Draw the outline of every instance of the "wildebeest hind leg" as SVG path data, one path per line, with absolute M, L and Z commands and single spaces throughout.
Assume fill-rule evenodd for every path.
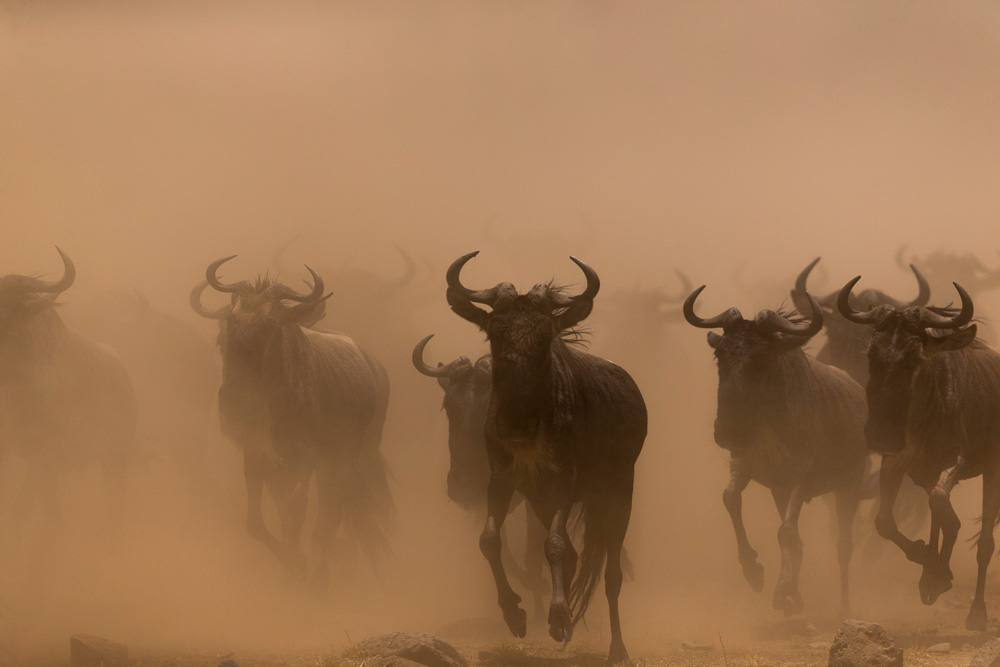
M 284 552 L 280 541 L 273 536 L 265 524 L 262 512 L 262 503 L 265 472 L 263 462 L 258 458 L 249 454 L 244 455 L 244 471 L 247 490 L 247 514 L 246 525 L 248 533 L 251 537 L 263 543 L 279 560 L 283 560 Z
M 849 580 L 850 564 L 853 552 L 852 529 L 859 502 L 859 492 L 854 488 L 836 492 L 836 500 L 838 531 L 837 556 L 840 573 L 841 595 L 841 617 L 848 618 L 850 609 Z
M 731 476 L 729 484 L 723 493 L 723 502 L 731 518 L 736 536 L 738 549 L 738 558 L 743 570 L 744 576 L 754 592 L 760 592 L 763 587 L 763 567 L 757 561 L 758 554 L 749 544 L 742 516 L 742 493 L 750 482 L 750 476 L 742 460 L 734 456 L 730 462 Z
M 313 535 L 313 549 L 315 561 L 312 583 L 317 595 L 327 595 L 329 588 L 329 569 L 336 537 L 344 516 L 344 483 L 333 471 L 332 466 L 321 466 L 317 471 L 317 484 L 318 506 L 316 525 Z
M 897 545 L 910 561 L 920 564 L 926 563 L 936 552 L 921 540 L 914 541 L 907 538 L 899 531 L 894 514 L 895 505 L 904 476 L 912 458 L 908 452 L 898 454 L 882 454 L 879 473 L 879 505 L 874 524 L 879 535 Z M 932 516 L 932 527 L 934 522 Z
M 514 636 L 522 638 L 526 635 L 526 614 L 519 606 L 522 598 L 512 589 L 505 573 L 501 557 L 501 540 L 499 531 L 505 521 L 514 491 L 513 479 L 507 475 L 493 474 L 490 479 L 487 495 L 487 517 L 483 531 L 480 537 L 480 549 L 490 565 L 497 590 L 498 602 L 507 625 Z
M 543 577 L 544 563 L 544 546 L 546 535 L 545 525 L 534 515 L 527 503 L 525 503 L 526 527 L 526 543 L 524 561 L 528 580 L 526 584 L 532 593 L 534 604 L 534 614 L 537 619 L 544 618 L 545 609 L 544 604 L 547 583 Z
M 951 589 L 953 577 L 949 565 L 951 556 L 961 523 L 950 501 L 950 494 L 957 482 L 964 463 L 960 457 L 957 464 L 941 473 L 937 484 L 930 494 L 929 502 L 932 518 L 932 525 L 940 526 L 941 536 L 940 553 L 932 543 L 931 556 L 924 564 L 923 571 L 919 584 L 921 600 L 928 605 L 933 604 L 941 594 Z
M 997 517 L 1000 512 L 1000 478 L 995 470 L 985 472 L 983 476 L 983 505 L 981 529 L 977 546 L 977 581 L 975 595 L 966 623 L 967 629 L 971 631 L 985 631 L 987 627 L 987 614 L 985 602 L 985 587 L 987 570 L 991 560 L 995 546 L 994 533 Z
M 557 491 L 553 495 L 558 505 L 554 512 L 539 511 L 539 518 L 550 526 L 545 541 L 545 555 L 550 567 L 552 590 L 548 616 L 550 636 L 557 641 L 568 642 L 572 636 L 573 618 L 569 603 L 570 591 L 577 565 L 577 554 L 571 542 L 566 527 L 572 503 L 570 493 Z

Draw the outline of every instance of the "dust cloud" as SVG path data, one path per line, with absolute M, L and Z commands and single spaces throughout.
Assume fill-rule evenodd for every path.
M 901 243 L 913 254 L 976 251 L 988 266 L 1000 265 L 994 228 L 1000 216 L 1000 6 L 995 2 L 787 3 L 533 2 L 448 3 L 290 2 L 0 3 L 0 274 L 58 275 L 57 243 L 77 262 L 78 281 L 59 301 L 68 324 L 118 347 L 135 378 L 140 400 L 140 455 L 130 471 L 121 534 L 109 529 L 99 473 L 91 468 L 65 475 L 58 515 L 13 513 L 26 470 L 9 451 L 0 468 L 0 590 L 4 659 L 24 663 L 64 657 L 66 637 L 79 631 L 108 636 L 146 651 L 330 651 L 376 631 L 435 631 L 450 640 L 509 641 L 477 543 L 480 521 L 446 499 L 447 430 L 437 383 L 411 369 L 409 351 L 424 334 L 437 334 L 427 353 L 433 363 L 486 352 L 482 335 L 450 312 L 444 300 L 444 268 L 472 248 L 483 251 L 462 275 L 467 284 L 581 282 L 571 254 L 591 263 L 604 282 L 591 319 L 592 351 L 621 364 L 636 377 L 650 410 L 650 432 L 640 462 L 628 544 L 636 569 L 621 598 L 625 637 L 633 656 L 655 653 L 683 639 L 751 641 L 759 627 L 782 620 L 769 604 L 778 563 L 777 515 L 767 491 L 752 484 L 744 499 L 748 531 L 766 569 L 765 593 L 754 595 L 743 581 L 721 492 L 728 479 L 727 455 L 712 441 L 717 373 L 703 334 L 638 297 L 645 290 L 680 291 L 676 269 L 708 288 L 702 298 L 705 313 L 736 305 L 746 313 L 784 303 L 796 272 L 817 255 L 824 258 L 813 279 L 825 294 L 855 276 L 903 298 L 916 288 L 893 260 Z M 213 323 L 190 312 L 187 294 L 215 258 L 239 253 L 224 270 L 225 279 L 249 279 L 266 270 L 297 286 L 308 264 L 320 270 L 334 295 L 323 326 L 355 335 L 388 367 L 393 388 L 383 452 L 391 469 L 399 512 L 394 561 L 375 573 L 361 561 L 338 563 L 329 599 L 319 600 L 284 576 L 273 556 L 246 535 L 241 456 L 219 433 L 213 402 L 221 366 Z M 930 609 L 919 604 L 916 567 L 874 535 L 867 503 L 855 530 L 854 613 L 870 619 L 961 623 L 974 577 L 974 552 L 960 546 L 955 555 L 956 589 Z M 808 620 L 827 628 L 837 616 L 837 571 L 830 505 L 820 498 L 804 509 L 802 589 Z M 607 609 L 601 591 L 575 641 L 606 651 Z M 186 361 L 210 381 L 207 393 L 188 405 L 177 397 Z M 955 492 L 967 536 L 975 529 L 977 481 Z M 414 278 L 395 292 L 377 288 L 407 273 L 396 245 L 415 260 Z M 982 292 L 976 316 L 989 321 L 1000 292 Z M 172 327 L 192 346 L 182 353 L 161 330 Z M 514 517 L 508 531 L 518 551 L 524 520 Z M 528 639 L 548 641 L 543 626 L 531 625 Z M 996 578 L 990 575 L 990 608 L 996 613 Z

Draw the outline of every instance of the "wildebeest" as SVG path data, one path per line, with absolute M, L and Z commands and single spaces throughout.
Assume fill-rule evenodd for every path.
M 65 325 L 56 309 L 56 299 L 73 284 L 76 274 L 74 263 L 57 247 L 65 268 L 61 279 L 51 282 L 37 278 L 13 274 L 0 277 L 0 444 L 11 447 L 27 462 L 27 478 L 15 505 L 16 516 L 24 518 L 40 499 L 51 512 L 58 512 L 57 477 L 60 472 L 100 464 L 115 525 L 120 521 L 128 465 L 133 454 L 136 423 L 136 402 L 130 378 L 118 355 L 109 347 L 92 340 Z
M 935 289 L 949 288 L 952 281 L 960 283 L 972 295 L 1000 287 L 1000 268 L 989 268 L 976 255 L 970 252 L 963 253 L 949 252 L 939 249 L 920 257 L 912 255 L 907 259 L 907 246 L 903 245 L 898 248 L 895 259 L 897 266 L 905 271 L 908 264 L 916 264 L 926 272 L 931 285 Z
M 1000 510 L 1000 352 L 976 339 L 977 327 L 971 323 L 975 306 L 967 291 L 955 282 L 962 304 L 961 310 L 915 307 L 900 309 L 886 304 L 865 312 L 855 311 L 849 297 L 860 276 L 846 284 L 838 297 L 838 308 L 845 318 L 859 324 L 870 325 L 872 330 L 868 356 L 871 371 L 867 391 L 869 415 L 865 430 L 869 448 L 882 454 L 880 477 L 880 506 L 876 526 L 879 534 L 897 544 L 909 559 L 923 566 L 919 587 L 922 602 L 931 604 L 953 585 L 949 561 L 961 524 L 950 502 L 950 492 L 960 480 L 983 476 L 982 528 L 978 541 L 978 574 L 975 596 L 965 625 L 971 630 L 986 630 L 987 616 L 984 595 L 986 573 L 994 548 L 993 529 Z M 894 500 L 904 473 L 930 494 L 931 528 L 929 544 L 909 540 L 898 530 L 893 515 Z
M 835 493 L 839 528 L 838 552 L 843 610 L 849 607 L 849 566 L 853 549 L 851 529 L 856 512 L 867 455 L 864 440 L 865 401 L 861 386 L 842 370 L 819 362 L 801 349 L 824 326 L 821 305 L 808 293 L 812 320 L 805 322 L 795 321 L 779 311 L 764 310 L 748 321 L 735 307 L 706 320 L 694 313 L 694 304 L 705 285 L 692 292 L 684 303 L 684 316 L 694 327 L 723 330 L 723 335 L 708 332 L 708 344 L 714 349 L 719 371 L 718 402 L 714 433 L 716 444 L 730 451 L 730 481 L 722 496 L 737 536 L 739 562 L 752 589 L 759 592 L 763 586 L 763 569 L 747 538 L 742 517 L 742 493 L 752 479 L 770 489 L 782 521 L 778 536 L 781 553 L 781 569 L 773 599 L 773 607 L 795 614 L 803 607 L 798 585 L 803 550 L 797 524 L 803 503 L 830 491 Z
M 304 329 L 300 323 L 313 321 L 324 300 L 324 281 L 311 267 L 312 290 L 304 295 L 266 277 L 229 284 L 221 283 L 215 272 L 229 257 L 214 261 L 206 270 L 206 281 L 215 290 L 233 295 L 231 304 L 211 312 L 197 304 L 198 313 L 226 321 L 219 334 L 223 358 L 223 380 L 219 392 L 219 415 L 223 431 L 243 448 L 248 500 L 247 528 L 251 536 L 263 542 L 293 573 L 304 574 L 307 564 L 299 549 L 311 477 L 316 475 L 319 504 L 313 540 L 316 557 L 312 583 L 322 591 L 328 586 L 328 567 L 333 541 L 341 524 L 374 561 L 387 551 L 393 508 L 384 462 L 379 451 L 389 397 L 388 377 L 380 364 L 346 336 Z M 283 537 L 280 542 L 266 527 L 260 507 L 265 484 L 276 502 L 281 520 Z
M 468 357 L 462 356 L 448 363 L 432 367 L 423 362 L 423 353 L 432 333 L 420 341 L 413 350 L 412 361 L 415 368 L 424 375 L 436 378 L 444 393 L 443 408 L 447 415 L 449 427 L 448 444 L 450 463 L 447 479 L 447 494 L 450 499 L 464 509 L 472 510 L 485 515 L 490 470 L 484 431 L 492 387 L 492 363 L 490 354 L 483 355 L 473 364 Z M 518 581 L 533 593 L 536 617 L 542 617 L 546 583 L 542 575 L 544 543 L 546 532 L 540 521 L 528 511 L 526 515 L 526 536 L 524 568 L 519 567 L 511 555 L 504 540 L 505 566 Z M 523 504 L 523 497 L 518 494 L 511 510 Z
M 868 362 L 866 353 L 871 332 L 856 326 L 841 316 L 836 307 L 839 289 L 825 296 L 817 298 L 823 312 L 826 342 L 816 354 L 816 360 L 843 369 L 861 385 L 865 386 L 868 379 Z M 910 268 L 918 282 L 918 296 L 909 302 L 900 301 L 879 290 L 869 288 L 851 296 L 852 308 L 865 311 L 879 305 L 887 304 L 900 309 L 913 306 L 923 306 L 928 304 L 930 299 L 930 286 L 921 272 L 911 263 Z M 806 295 L 809 275 L 821 259 L 817 256 L 797 277 L 791 296 L 794 305 L 802 313 L 810 307 Z
M 515 637 L 526 635 L 526 613 L 518 606 L 521 599 L 510 586 L 501 559 L 500 532 L 515 490 L 523 494 L 548 530 L 545 547 L 553 589 L 548 618 L 550 635 L 558 641 L 567 641 L 589 605 L 606 557 L 605 584 L 611 627 L 610 663 L 628 661 L 628 654 L 622 638 L 618 602 L 622 581 L 621 551 L 631 512 L 634 468 L 647 432 L 647 413 L 641 393 L 629 375 L 618 366 L 574 348 L 575 327 L 591 313 L 600 282 L 595 270 L 573 257 L 587 278 L 587 288 L 575 297 L 550 284 L 539 284 L 523 295 L 507 282 L 482 290 L 467 289 L 460 281 L 461 268 L 479 252 L 473 251 L 453 261 L 447 272 L 447 300 L 454 312 L 483 330 L 490 344 L 493 365 L 492 390 L 484 431 L 491 471 L 487 499 L 487 519 L 479 544 L 491 567 L 505 621 Z M 581 503 L 584 537 L 580 560 L 567 532 L 567 521 L 575 503 Z M 476 303 L 491 307 L 489 312 Z

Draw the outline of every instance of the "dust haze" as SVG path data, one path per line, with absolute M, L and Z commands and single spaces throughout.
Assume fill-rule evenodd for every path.
M 331 651 L 376 631 L 427 631 L 451 640 L 510 641 L 478 543 L 481 520 L 446 499 L 447 429 L 439 387 L 410 366 L 411 347 L 430 332 L 429 364 L 487 352 L 481 333 L 448 310 L 443 271 L 461 253 L 482 250 L 462 275 L 467 285 L 581 283 L 572 254 L 596 268 L 603 284 L 590 320 L 591 351 L 621 364 L 636 378 L 650 411 L 650 432 L 638 464 L 633 519 L 626 542 L 636 567 L 621 596 L 625 638 L 636 658 L 685 640 L 751 642 L 759 626 L 782 619 L 769 603 L 778 563 L 777 515 L 767 490 L 752 484 L 743 500 L 748 532 L 765 568 L 765 593 L 755 595 L 743 581 L 721 492 L 728 480 L 728 455 L 712 441 L 717 374 L 703 333 L 633 298 L 640 290 L 680 291 L 677 269 L 707 288 L 699 305 L 706 312 L 737 306 L 745 313 L 786 303 L 794 277 L 814 256 L 824 257 L 813 279 L 824 294 L 861 273 L 864 283 L 907 298 L 916 287 L 893 259 L 902 243 L 914 254 L 976 252 L 988 266 L 998 266 L 996 227 L 1000 214 L 1000 3 L 791 3 L 529 2 L 451 3 L 35 3 L 8 0 L 0 4 L 0 274 L 59 275 L 58 244 L 77 263 L 77 283 L 60 298 L 62 318 L 71 326 L 116 346 L 132 370 L 140 400 L 139 457 L 130 470 L 122 533 L 109 531 L 97 471 L 75 471 L 61 484 L 59 514 L 14 515 L 24 464 L 8 452 L 0 469 L 0 595 L 4 657 L 14 664 L 64 657 L 67 636 L 83 632 L 116 638 L 138 651 Z M 286 579 L 273 555 L 246 535 L 242 458 L 219 431 L 212 390 L 198 409 L 180 407 L 172 390 L 148 355 L 157 342 L 107 303 L 134 303 L 136 295 L 200 335 L 202 370 L 220 376 L 215 324 L 192 313 L 187 295 L 210 261 L 233 254 L 225 279 L 249 279 L 268 271 L 294 287 L 316 267 L 332 293 L 323 327 L 356 336 L 389 370 L 392 394 L 382 451 L 391 469 L 398 516 L 393 560 L 375 573 L 364 561 L 338 563 L 328 600 Z M 854 615 L 916 623 L 961 622 L 974 579 L 975 553 L 960 540 L 953 563 L 957 587 L 932 608 L 919 604 L 917 567 L 873 534 L 867 502 L 858 521 L 852 578 Z M 802 590 L 808 619 L 825 628 L 838 614 L 837 570 L 830 504 L 819 498 L 804 509 Z M 605 648 L 608 611 L 601 591 L 573 641 Z M 955 492 L 965 538 L 976 530 L 978 481 Z M 414 279 L 383 299 L 371 287 L 408 271 L 400 249 L 415 260 Z M 988 324 L 1000 292 L 982 292 L 975 313 Z M 524 522 L 516 513 L 508 527 L 516 554 Z M 549 642 L 543 625 L 529 625 L 529 640 Z M 953 293 L 935 285 L 935 304 L 955 300 Z M 995 566 L 988 605 L 997 614 Z

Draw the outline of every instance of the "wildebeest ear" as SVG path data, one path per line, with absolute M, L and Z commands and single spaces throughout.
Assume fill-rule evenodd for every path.
M 452 288 L 448 288 L 446 292 L 446 298 L 453 311 L 462 318 L 475 324 L 484 330 L 490 313 L 473 304 L 470 300 Z
M 943 333 L 935 333 L 931 331 L 927 331 L 925 335 L 923 348 L 925 357 L 930 357 L 940 352 L 959 350 L 967 346 L 975 339 L 977 332 L 977 327 L 975 323 L 965 328 L 954 331 Z
M 563 312 L 558 315 L 557 324 L 560 331 L 572 328 L 588 317 L 592 311 L 593 307 L 593 299 L 578 299 L 570 304 Z
M 443 375 L 436 378 L 439 385 L 443 390 L 447 392 L 450 386 L 450 380 L 447 375 Z
M 712 330 L 707 333 L 707 339 L 708 343 L 713 349 L 718 347 L 722 340 L 723 336 L 718 334 Z

